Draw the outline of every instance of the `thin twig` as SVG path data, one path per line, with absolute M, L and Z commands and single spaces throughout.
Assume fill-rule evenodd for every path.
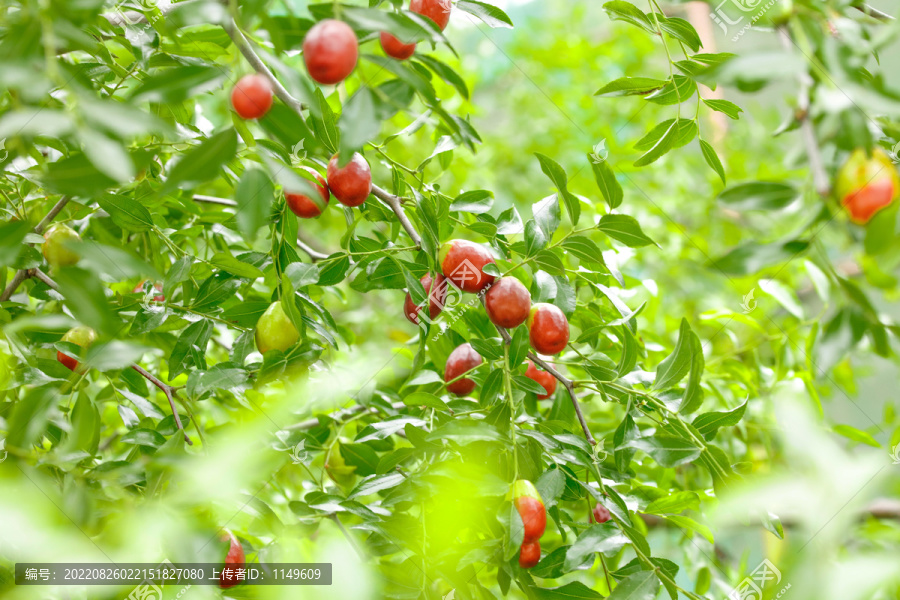
M 356 542 L 342 524 L 337 514 L 333 512 L 330 516 L 357 554 L 362 562 L 366 562 L 367 558 Z
M 162 382 L 162 381 L 135 363 L 132 368 L 162 391 L 166 396 L 174 416 L 175 421 L 179 430 L 183 433 L 185 441 L 191 446 L 193 443 L 184 430 L 173 398 L 175 392 L 175 388 Z
M 211 196 L 201 195 L 195 195 L 193 196 L 193 200 L 197 202 L 213 204 L 232 207 L 236 207 L 238 206 L 237 202 L 229 199 L 215 197 Z
M 830 181 L 822 157 L 812 121 L 810 117 L 810 91 L 814 82 L 807 71 L 802 71 L 798 77 L 800 85 L 798 95 L 797 118 L 800 122 L 815 189 L 821 196 L 826 197 L 830 195 Z M 788 51 L 792 50 L 793 42 L 787 29 L 783 26 L 778 26 L 778 32 L 783 48 Z
M 399 197 L 389 193 L 385 190 L 376 185 L 372 185 L 372 194 L 387 204 L 393 211 L 411 239 L 412 239 L 417 248 L 421 248 L 422 240 L 418 233 L 404 212 L 402 205 L 402 201 Z
M 864 3 L 858 3 L 853 5 L 853 8 L 874 19 L 885 22 L 889 22 L 895 20 L 894 17 L 871 6 Z
M 592 446 L 598 444 L 592 435 L 584 417 L 575 392 L 573 382 L 555 370 L 552 366 L 532 352 L 529 352 L 527 356 L 537 365 L 541 367 L 559 381 L 566 389 L 569 395 L 578 419 L 587 440 Z M 506 344 L 510 344 L 512 338 L 506 329 L 498 326 L 497 329 Z

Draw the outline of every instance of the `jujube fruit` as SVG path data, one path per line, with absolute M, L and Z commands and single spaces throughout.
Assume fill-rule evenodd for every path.
M 56 224 L 46 231 L 44 235 L 45 241 L 42 246 L 42 253 L 50 266 L 53 267 L 70 266 L 78 262 L 80 258 L 80 254 L 65 246 L 70 243 L 82 241 L 79 234 L 69 227 L 62 224 Z
M 380 37 L 380 43 L 384 51 L 387 55 L 399 60 L 405 60 L 414 54 L 417 45 L 415 42 L 406 44 L 388 32 L 381 32 Z
M 339 158 L 337 154 L 332 157 L 327 166 L 327 185 L 332 195 L 343 204 L 350 207 L 357 207 L 365 201 L 371 192 L 372 188 L 372 178 L 369 164 L 361 154 L 355 152 L 350 161 L 343 167 L 339 167 Z
M 242 546 L 234 534 L 228 530 L 224 530 L 224 534 L 220 539 L 224 542 L 229 542 L 229 548 L 224 561 L 223 571 L 220 576 L 220 587 L 224 589 L 230 588 L 242 582 L 233 572 L 226 575 L 224 568 L 228 568 L 233 569 L 245 567 L 245 554 Z
M 429 18 L 436 23 L 440 30 L 444 30 L 449 22 L 452 7 L 451 0 L 411 0 L 409 9 L 413 12 Z
M 439 262 L 443 275 L 465 292 L 477 293 L 494 282 L 495 277 L 483 272 L 484 266 L 495 261 L 488 249 L 481 245 L 467 240 L 456 239 L 446 242 L 441 247 L 439 253 Z
M 445 368 L 444 381 L 449 382 L 483 363 L 483 357 L 467 342 L 455 348 L 448 358 Z M 447 385 L 447 390 L 452 393 L 461 396 L 467 395 L 473 391 L 476 385 L 475 381 L 467 378 L 463 378 Z
M 275 301 L 270 305 L 257 322 L 255 337 L 256 344 L 260 353 L 264 354 L 271 350 L 279 350 L 283 352 L 295 345 L 300 339 L 299 332 L 284 311 L 281 301 Z
M 357 64 L 358 54 L 358 40 L 353 30 L 346 23 L 331 19 L 326 19 L 313 26 L 308 32 L 302 45 L 304 62 L 312 79 L 321 84 L 336 84 L 342 81 L 351 74 Z
M 75 344 L 83 349 L 88 347 L 95 341 L 97 336 L 95 331 L 91 328 L 86 326 L 78 326 L 69 330 L 61 339 L 61 341 Z M 57 360 L 71 371 L 75 371 L 78 367 L 80 363 L 75 359 L 59 351 L 57 351 Z
M 446 301 L 447 293 L 447 287 L 443 275 L 439 274 L 433 279 L 431 274 L 426 274 L 419 280 L 426 293 L 429 301 L 429 318 L 434 319 L 442 310 Z M 404 316 L 413 324 L 418 325 L 419 319 L 419 314 L 424 307 L 420 307 L 415 304 L 410 294 L 407 293 L 404 304 Z
M 557 306 L 546 303 L 539 303 L 532 306 L 528 319 L 529 338 L 532 346 L 539 354 L 554 355 L 563 351 L 568 343 L 569 339 L 569 327 L 567 319 L 563 313 Z
M 541 552 L 539 542 L 536 541 L 531 543 L 525 543 L 521 546 L 518 561 L 521 568 L 528 569 L 537 565 L 540 560 Z
M 513 502 L 522 520 L 524 528 L 523 545 L 538 541 L 546 529 L 546 511 L 539 493 L 532 483 L 527 480 L 517 480 L 514 485 L 513 492 Z
M 341 446 L 340 441 L 336 440 L 327 454 L 324 467 L 330 478 L 341 486 L 348 486 L 352 484 L 355 479 L 356 466 L 348 466 L 340 451 Z
M 165 302 L 165 295 L 161 293 L 163 290 L 163 285 L 157 282 L 153 284 L 153 289 L 158 292 L 161 292 L 158 294 L 153 296 L 152 300 L 155 302 Z M 137 284 L 133 290 L 133 293 L 143 293 L 143 287 L 147 280 L 143 280 Z
M 863 149 L 856 149 L 839 171 L 836 190 L 839 199 L 848 212 L 852 221 L 859 224 L 866 224 L 877 212 L 890 205 L 900 192 L 900 179 L 890 158 L 881 149 L 875 148 L 870 158 Z
M 241 78 L 234 86 L 231 97 L 232 105 L 236 113 L 243 119 L 257 119 L 265 115 L 270 109 L 273 103 L 273 91 L 270 81 L 264 76 L 257 74 L 249 74 Z
M 305 171 L 314 176 L 317 182 L 315 186 L 317 190 L 324 202 L 324 206 L 320 208 L 308 195 L 302 193 L 286 192 L 285 195 L 287 203 L 291 211 L 300 218 L 314 218 L 319 216 L 328 204 L 330 196 L 325 179 L 314 170 L 308 167 L 300 167 Z
M 605 523 L 610 520 L 611 514 L 609 510 L 599 503 L 595 505 L 595 506 L 592 512 L 593 514 L 594 521 L 599 524 Z
M 529 360 L 525 376 L 533 380 L 542 386 L 546 390 L 546 394 L 536 396 L 540 400 L 546 399 L 553 395 L 557 386 L 557 379 L 548 372 L 540 370 L 537 367 L 533 362 Z
M 531 299 L 529 291 L 518 279 L 511 277 L 503 277 L 492 285 L 485 295 L 485 308 L 490 321 L 500 327 L 510 329 L 518 326 L 527 320 L 531 306 Z

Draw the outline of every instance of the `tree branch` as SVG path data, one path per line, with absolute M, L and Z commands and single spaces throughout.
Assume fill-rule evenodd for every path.
M 529 352 L 527 356 L 537 365 L 541 367 L 559 381 L 565 388 L 569 395 L 578 419 L 587 440 L 592 446 L 598 444 L 592 435 L 583 414 L 574 390 L 574 386 L 573 382 L 558 372 L 549 363 L 538 357 L 534 352 Z M 506 344 L 510 344 L 512 338 L 507 330 L 497 325 L 497 329 Z
M 400 198 L 373 184 L 372 189 L 372 194 L 387 204 L 393 211 L 411 239 L 412 239 L 417 248 L 421 248 L 422 240 L 412 224 L 407 217 L 403 209 Z
M 168 401 L 178 428 L 182 433 L 186 442 L 191 446 L 193 443 L 184 430 L 176 407 L 174 401 L 173 396 L 176 391 L 172 386 L 166 384 L 135 363 L 132 368 L 162 391 L 166 396 Z
M 18 270 L 8 285 L 0 295 L 0 302 L 8 301 L 19 286 L 27 279 L 31 277 L 31 274 L 25 270 Z
M 59 291 L 59 288 L 55 281 L 54 281 L 48 276 L 39 269 L 36 268 L 31 270 L 32 272 L 32 276 L 38 279 L 44 283 L 49 287 L 55 291 Z
M 796 117 L 800 122 L 811 170 L 815 189 L 821 196 L 826 197 L 830 195 L 830 181 L 821 154 L 814 127 L 810 117 L 810 90 L 814 83 L 808 72 L 804 71 L 799 76 L 800 89 L 798 93 L 798 103 Z M 778 26 L 778 32 L 783 48 L 788 51 L 792 50 L 793 42 L 787 29 L 783 26 Z
M 47 226 L 63 209 L 67 205 L 71 198 L 68 196 L 63 196 L 51 209 L 47 214 L 35 228 L 35 233 L 42 234 Z

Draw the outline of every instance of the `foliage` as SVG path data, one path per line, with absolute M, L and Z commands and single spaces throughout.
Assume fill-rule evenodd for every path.
M 879 146 L 896 157 L 898 96 L 879 60 L 896 37 L 896 25 L 868 16 L 857 1 L 777 3 L 730 52 L 706 51 L 693 23 L 658 4 L 545 2 L 502 9 L 472 0 L 455 2 L 453 20 L 469 26 L 442 32 L 393 2 L 143 2 L 17 0 L 2 7 L 0 137 L 5 143 L 0 281 L 12 294 L 0 306 L 0 433 L 9 457 L 0 464 L 0 588 L 6 597 L 29 597 L 9 582 L 12 564 L 26 560 L 221 562 L 227 546 L 216 541 L 221 527 L 235 531 L 252 562 L 334 562 L 333 589 L 291 588 L 299 597 L 480 598 L 723 597 L 765 557 L 777 563 L 795 598 L 897 598 L 897 527 L 886 520 L 858 520 L 870 499 L 897 491 L 885 468 L 900 437 L 893 405 L 868 398 L 860 364 L 895 376 L 895 273 L 900 255 L 896 200 L 865 226 L 852 225 L 829 188 L 853 150 Z M 415 327 L 401 316 L 405 290 L 418 303 L 426 298 L 418 279 L 438 270 L 438 247 L 459 237 L 490 245 L 500 274 L 519 277 L 536 301 L 559 306 L 573 328 L 568 350 L 552 360 L 562 384 L 547 402 L 526 372 L 529 339 L 524 325 L 507 333 L 492 326 L 474 295 L 456 295 L 438 319 Z M 298 220 L 285 204 L 284 189 L 313 191 L 302 169 L 364 152 L 378 188 L 359 210 L 332 203 L 317 220 Z M 334 16 L 352 25 L 362 45 L 355 74 L 337 87 L 318 87 L 307 76 L 299 48 L 313 23 Z M 508 499 L 515 480 L 533 480 L 550 515 L 540 563 L 529 571 L 517 566 L 522 524 Z M 259 122 L 238 119 L 227 100 L 234 83 L 264 63 L 287 92 Z M 466 341 L 484 357 L 471 398 L 447 395 L 442 372 L 450 351 Z M 255 323 L 277 299 L 303 341 L 287 351 L 255 352 Z M 50 221 L 70 224 L 80 235 L 78 264 L 48 271 L 39 249 Z M 382 29 L 420 44 L 410 62 L 386 59 L 375 40 Z M 100 339 L 86 351 L 61 339 L 76 324 L 93 327 Z M 282 597 L 280 588 L 235 587 L 231 597 Z M 55 353 L 76 355 L 89 369 L 68 371 Z M 129 590 L 94 588 L 78 597 L 123 597 Z M 613 520 L 593 525 L 588 514 L 599 501 Z M 853 585 L 853 569 L 866 573 L 866 585 Z

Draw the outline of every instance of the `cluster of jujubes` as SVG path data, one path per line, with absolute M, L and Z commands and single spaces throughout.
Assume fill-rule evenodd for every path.
M 440 313 L 447 296 L 447 285 L 451 284 L 463 292 L 480 293 L 484 291 L 484 305 L 488 317 L 493 324 L 503 329 L 513 329 L 527 322 L 530 343 L 533 349 L 540 354 L 555 355 L 563 351 L 569 342 L 569 325 L 564 313 L 555 305 L 544 303 L 532 304 L 529 290 L 517 279 L 508 275 L 499 279 L 484 271 L 485 266 L 496 262 L 489 250 L 482 245 L 465 240 L 452 240 L 441 246 L 438 262 L 442 272 L 435 277 L 427 275 L 420 280 L 428 297 L 429 316 L 432 320 Z M 449 392 L 459 395 L 467 395 L 475 389 L 475 381 L 461 376 L 482 364 L 484 359 L 469 343 L 459 346 L 451 353 L 446 364 L 444 378 Z M 557 381 L 552 374 L 540 370 L 530 360 L 526 376 L 541 384 L 547 393 L 537 397 L 544 400 L 555 392 Z M 409 293 L 403 306 L 405 315 L 413 324 L 418 324 L 421 312 L 426 307 L 415 305 Z
M 530 568 L 534 566 L 540 561 L 541 553 L 539 541 L 546 528 L 546 510 L 539 493 L 533 484 L 527 480 L 517 480 L 514 484 L 512 492 L 513 502 L 522 521 L 523 527 L 523 540 L 519 554 L 519 565 L 523 568 Z

